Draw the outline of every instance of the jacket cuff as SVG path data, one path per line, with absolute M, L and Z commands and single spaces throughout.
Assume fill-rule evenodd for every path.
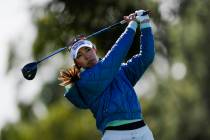
M 141 23 L 140 25 L 140 29 L 149 28 L 151 28 L 152 27 L 150 22 L 146 22 L 148 23 Z
M 132 30 L 136 31 L 138 25 L 136 21 L 130 21 L 127 27 L 128 28 L 132 29 Z

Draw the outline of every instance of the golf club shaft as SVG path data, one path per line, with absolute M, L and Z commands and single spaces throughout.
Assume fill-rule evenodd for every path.
M 128 21 L 124 20 L 122 20 L 120 21 L 115 23 L 107 27 L 96 32 L 92 34 L 87 36 L 86 39 L 88 39 L 95 36 L 99 34 L 107 31 L 113 28 L 126 23 Z M 151 12 L 148 10 L 146 11 L 141 15 L 143 16 L 148 14 Z
M 110 30 L 110 29 L 123 24 L 127 22 L 124 20 L 121 21 L 116 23 L 115 23 L 112 25 L 108 27 L 102 29 L 94 33 L 87 36 L 86 39 L 89 39 L 99 34 L 107 31 Z M 38 64 L 47 59 L 48 59 L 53 56 L 59 53 L 64 50 L 68 49 L 68 46 L 61 48 L 55 51 L 51 54 L 45 57 L 40 60 L 37 61 L 37 65 Z
M 128 21 L 124 20 L 120 20 L 122 21 L 119 21 L 107 27 L 95 32 L 96 33 L 89 34 L 91 35 L 86 36 L 86 39 L 89 39 L 99 34 L 107 31 L 113 28 L 126 23 Z M 56 54 L 57 54 L 64 50 L 68 49 L 68 46 L 61 48 L 55 51 L 51 54 L 43 58 L 42 59 L 37 61 L 37 65 L 38 64 L 43 61 L 47 59 L 48 59 Z M 150 13 L 150 11 L 146 10 L 148 11 L 146 11 L 141 15 L 146 15 Z
M 125 20 L 121 20 L 123 21 L 117 22 L 115 23 L 110 26 L 107 27 L 96 32 L 92 34 L 87 36 L 86 39 L 90 39 L 90 38 L 95 36 L 99 34 L 107 31 L 113 28 L 123 24 L 127 22 Z
M 37 65 L 38 64 L 43 61 L 50 58 L 51 57 L 57 54 L 58 53 L 59 53 L 64 50 L 67 49 L 68 46 L 61 48 L 55 51 L 49 55 L 45 57 L 40 60 L 37 61 Z

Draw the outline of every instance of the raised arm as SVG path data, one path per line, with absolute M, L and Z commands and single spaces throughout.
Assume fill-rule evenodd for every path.
M 141 31 L 140 42 L 141 40 L 140 50 L 139 54 L 138 54 L 134 56 L 124 64 L 122 66 L 122 71 L 123 69 L 127 77 L 133 86 L 136 84 L 136 83 L 140 78 L 148 67 L 152 62 L 154 58 L 155 54 L 154 44 L 154 40 L 151 26 L 148 15 L 144 16 L 139 16 L 138 19 L 140 22 L 140 27 Z M 139 10 L 138 12 L 140 12 Z

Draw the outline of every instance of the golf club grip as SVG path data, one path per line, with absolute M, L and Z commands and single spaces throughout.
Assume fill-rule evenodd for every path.
M 150 10 L 146 10 L 146 12 L 145 10 L 141 16 L 148 15 L 151 13 Z M 125 20 L 123 20 L 119 22 L 121 23 L 119 24 L 124 24 L 128 21 Z M 137 15 L 136 14 L 136 16 L 137 16 Z
M 149 10 L 147 10 L 143 12 L 142 16 L 151 14 L 151 11 Z

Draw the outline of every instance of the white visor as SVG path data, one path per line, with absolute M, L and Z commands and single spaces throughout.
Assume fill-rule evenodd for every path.
M 84 47 L 88 47 L 93 48 L 93 45 L 90 41 L 86 40 L 80 40 L 74 44 L 73 45 L 72 47 L 71 45 L 71 51 L 70 52 L 71 58 L 75 59 L 77 56 L 77 54 L 80 48 Z

